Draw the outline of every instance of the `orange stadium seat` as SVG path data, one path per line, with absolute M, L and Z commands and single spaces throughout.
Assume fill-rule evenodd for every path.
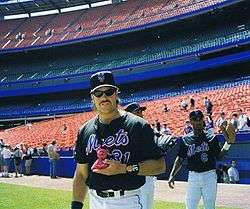
M 166 123 L 174 135 L 182 135 L 185 120 L 188 118 L 188 111 L 179 110 L 180 100 L 187 99 L 191 96 L 196 100 L 196 107 L 204 111 L 204 97 L 206 96 L 212 100 L 214 106 L 213 111 L 213 118 L 216 122 L 222 110 L 226 113 L 228 120 L 231 116 L 231 113 L 239 108 L 242 108 L 246 114 L 250 115 L 250 85 L 243 85 L 229 88 L 225 88 L 197 93 L 193 93 L 144 102 L 141 104 L 146 106 L 145 117 L 150 124 L 155 123 L 155 119 L 162 123 Z M 74 143 L 79 127 L 92 117 L 94 116 L 95 112 L 86 112 L 71 116 L 53 120 L 49 120 L 35 123 L 30 127 L 26 126 L 22 126 L 10 129 L 0 132 L 0 137 L 4 139 L 8 143 L 14 146 L 14 145 L 22 143 L 34 147 L 40 146 L 44 143 L 49 143 L 55 138 L 58 142 L 58 146 L 62 148 L 70 148 L 74 146 Z M 170 109 L 170 111 L 166 113 L 162 111 L 165 103 Z M 67 128 L 64 132 L 63 128 L 64 124 L 66 124 Z
M 96 35 L 117 30 L 124 29 L 157 21 L 164 19 L 170 18 L 221 3 L 227 0 L 212 0 L 198 1 L 198 2 L 191 0 L 171 0 L 167 1 L 161 0 L 154 0 L 150 1 L 144 0 L 129 0 L 119 4 L 115 4 L 94 8 L 90 8 L 86 10 L 70 12 L 55 15 L 55 14 L 46 16 L 20 19 L 22 20 L 16 20 L 0 21 L 0 49 L 27 47 L 59 42 L 84 37 Z M 24 34 L 24 38 L 20 40 L 16 40 L 15 35 L 19 33 Z M 48 29 L 53 30 L 52 35 L 46 36 L 45 34 Z M 75 31 L 78 24 L 83 27 L 81 31 Z

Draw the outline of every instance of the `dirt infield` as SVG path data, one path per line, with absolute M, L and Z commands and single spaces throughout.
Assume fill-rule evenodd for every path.
M 235 207 L 243 209 L 250 209 L 250 185 L 242 185 L 222 184 L 218 184 L 218 192 L 216 204 L 218 206 Z M 6 183 L 36 187 L 45 188 L 49 188 L 65 190 L 72 191 L 72 179 L 66 178 L 51 179 L 46 176 L 39 176 L 33 175 L 35 176 L 26 176 L 18 178 L 0 178 L 0 183 L 4 182 Z M 159 181 L 159 179 L 156 183 L 155 195 L 155 199 L 160 200 L 171 202 L 184 202 L 185 198 L 186 182 L 176 182 L 175 189 L 173 190 L 169 188 L 166 181 Z

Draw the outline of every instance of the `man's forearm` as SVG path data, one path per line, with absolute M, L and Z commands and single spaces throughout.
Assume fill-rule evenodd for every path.
M 228 152 L 231 146 L 231 145 L 226 142 L 225 142 L 218 156 L 218 158 L 220 161 L 223 157 L 224 159 L 225 154 L 226 156 Z
M 75 175 L 74 179 L 73 180 L 73 201 L 82 202 L 84 201 L 87 191 L 87 187 L 85 183 L 85 181 L 86 179 L 81 176 Z
M 174 163 L 172 170 L 170 174 L 170 177 L 168 178 L 175 177 L 178 172 L 181 168 L 182 167 L 182 163 L 183 159 L 179 157 L 177 157 Z
M 155 160 L 147 160 L 140 163 L 139 164 L 139 171 L 138 175 L 145 176 L 151 176 L 160 174 L 165 172 L 166 170 L 166 166 L 164 157 L 159 158 L 161 159 Z

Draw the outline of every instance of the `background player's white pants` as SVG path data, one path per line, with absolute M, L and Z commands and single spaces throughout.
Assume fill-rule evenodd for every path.
M 199 173 L 190 171 L 189 174 L 188 181 L 188 185 L 186 197 L 186 208 L 189 209 L 197 209 L 198 204 L 201 197 L 202 196 L 205 209 L 215 209 L 215 203 L 217 192 L 217 176 L 215 170 Z
M 145 184 L 141 187 L 142 198 L 143 204 L 145 207 L 145 209 L 151 209 L 153 208 L 154 194 L 154 187 L 155 187 L 154 185 L 156 177 L 152 176 L 146 176 L 146 180 Z
M 124 196 L 116 197 L 112 197 L 104 198 L 100 197 L 96 194 L 95 190 L 90 190 L 89 193 L 90 202 L 89 205 L 89 209 L 144 209 L 142 201 L 142 197 L 140 189 L 136 190 L 129 194 L 126 194 L 126 190 Z

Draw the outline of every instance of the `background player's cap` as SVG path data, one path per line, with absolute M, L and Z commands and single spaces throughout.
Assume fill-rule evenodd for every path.
M 191 112 L 190 112 L 189 116 L 190 120 L 197 120 L 205 118 L 204 117 L 203 113 L 199 110 L 195 110 Z
M 102 72 L 98 72 L 92 75 L 90 79 L 91 93 L 97 89 L 97 88 L 104 87 L 111 87 L 119 89 L 118 88 L 117 86 L 116 86 L 112 72 L 108 71 L 100 71 Z
M 147 108 L 144 106 L 140 106 L 138 103 L 134 102 L 135 103 L 131 103 L 126 106 L 125 111 L 130 112 L 139 111 L 137 110 L 145 111 Z

